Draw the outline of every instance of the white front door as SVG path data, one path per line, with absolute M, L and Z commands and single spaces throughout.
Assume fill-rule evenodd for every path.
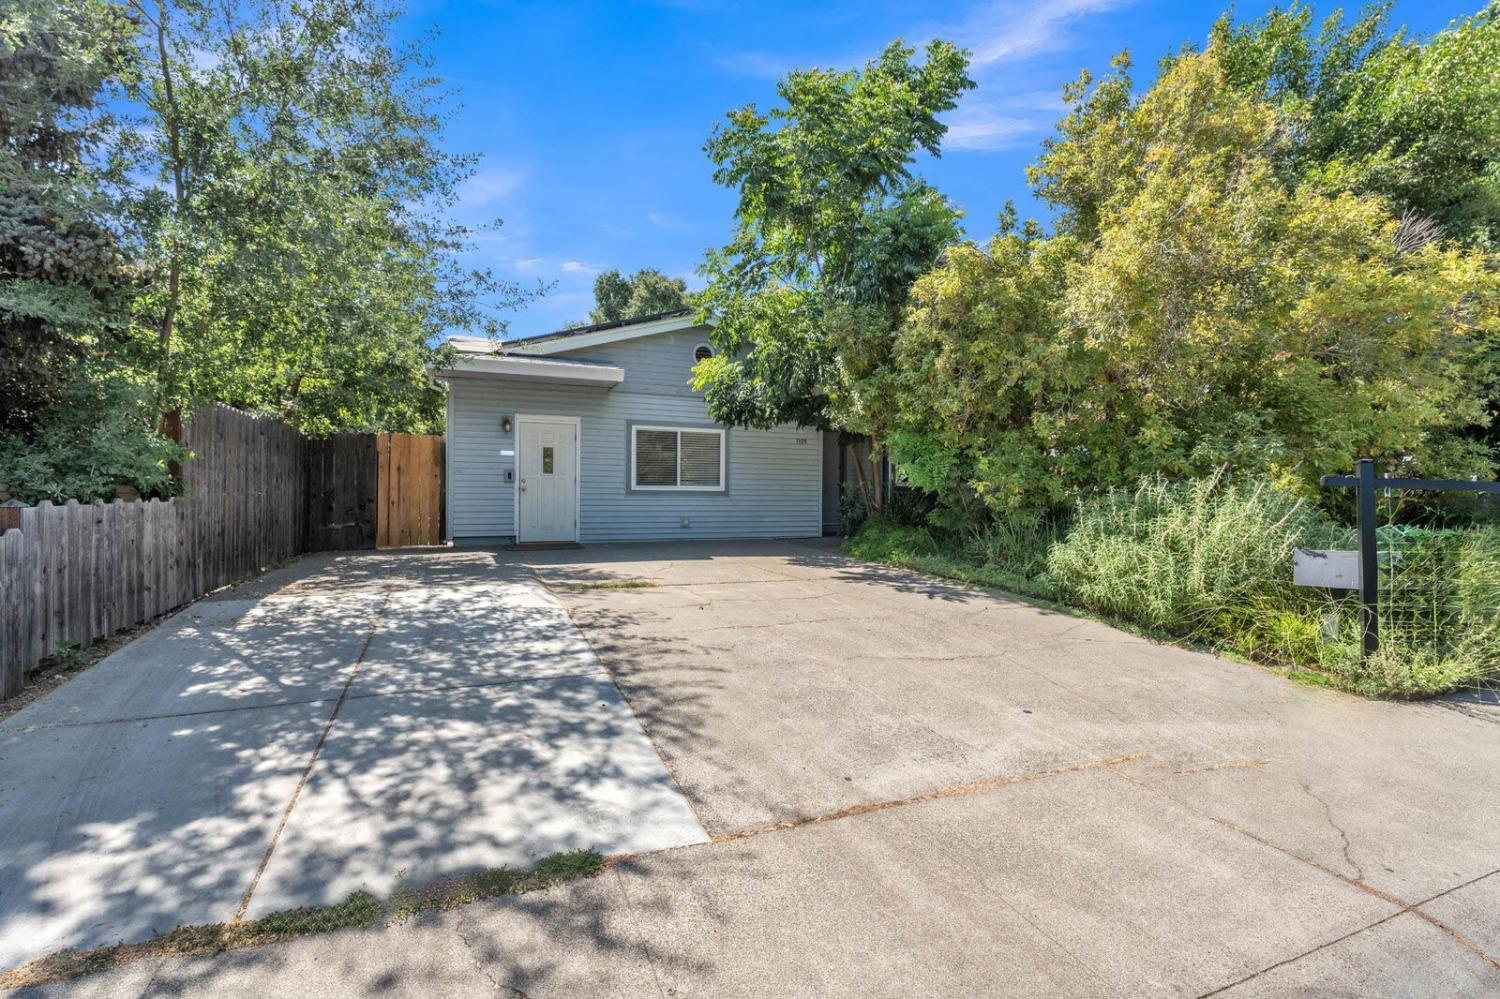
M 517 494 L 517 542 L 576 541 L 578 424 L 570 420 L 525 417 L 518 422 L 519 444 Z

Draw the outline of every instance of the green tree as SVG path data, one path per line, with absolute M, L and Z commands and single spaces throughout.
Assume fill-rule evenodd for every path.
M 1500 3 L 1493 2 L 1424 40 L 1389 30 L 1389 3 L 1372 6 L 1347 23 L 1339 11 L 1315 26 L 1311 7 L 1300 3 L 1273 9 L 1251 23 L 1236 26 L 1225 16 L 1210 34 L 1232 85 L 1273 102 L 1295 127 L 1296 141 L 1288 146 L 1287 169 L 1326 192 L 1373 194 L 1387 199 L 1397 213 L 1432 223 L 1438 233 L 1471 245 L 1500 248 L 1500 71 Z
M 118 6 L 93 0 L 20 1 L 0 12 L 0 400 L 0 489 L 25 501 L 109 498 L 122 483 L 152 494 L 171 490 L 167 462 L 183 456 L 182 449 L 159 434 L 152 381 L 141 376 L 142 343 L 129 323 L 130 305 L 142 278 L 118 197 L 127 166 L 118 124 L 103 108 L 117 95 L 110 85 L 128 66 L 133 27 Z
M 113 220 L 114 208 L 108 193 L 113 125 L 100 106 L 106 80 L 125 50 L 130 26 L 111 5 L 81 0 L 60 3 L 25 0 L 9 5 L 0 16 L 0 337 L 0 398 L 0 433 L 26 436 L 73 378 L 76 367 L 92 355 L 115 349 L 124 336 L 130 298 L 139 276 Z
M 599 274 L 594 283 L 595 307 L 590 314 L 589 323 L 594 324 L 620 321 L 690 308 L 692 298 L 683 279 L 670 277 L 653 268 L 643 268 L 626 278 L 616 268 Z
M 892 436 L 892 453 L 914 481 L 941 493 L 951 514 L 973 517 L 976 501 L 991 510 L 1056 506 L 1102 488 L 1131 485 L 1145 475 L 1202 476 L 1221 466 L 1267 475 L 1312 493 L 1319 475 L 1347 469 L 1358 456 L 1375 456 L 1390 470 L 1454 477 L 1492 474 L 1491 454 L 1463 431 L 1485 422 L 1484 393 L 1500 328 L 1500 278 L 1486 253 L 1442 239 L 1413 240 L 1389 199 L 1298 184 L 1283 168 L 1296 137 L 1283 110 L 1230 83 L 1219 45 L 1171 60 L 1149 91 L 1131 100 L 1124 63 L 1093 92 L 1072 89 L 1073 109 L 1033 173 L 1040 190 L 1061 206 L 1060 235 L 1047 240 L 1035 226 L 1001 233 L 987 253 L 958 249 L 918 284 L 897 351 L 900 430 Z
M 700 304 L 716 316 L 716 355 L 695 367 L 695 384 L 704 390 L 713 417 L 726 423 L 762 427 L 791 422 L 871 434 L 879 443 L 888 424 L 888 354 L 909 286 L 958 236 L 958 210 L 911 172 L 918 152 L 937 155 L 946 128 L 939 119 L 970 86 L 965 55 L 948 42 L 934 41 L 917 62 L 914 50 L 895 41 L 860 71 L 794 71 L 777 84 L 782 105 L 764 114 L 752 104 L 731 112 L 705 145 L 719 183 L 740 191 L 735 230 L 728 245 L 710 253 L 702 269 L 708 283 Z
M 139 210 L 157 277 L 138 301 L 137 320 L 155 333 L 165 394 L 171 399 L 211 399 L 281 417 L 314 434 L 340 430 L 437 430 L 441 424 L 441 394 L 427 383 L 424 368 L 440 358 L 439 335 L 458 329 L 497 335 L 505 328 L 495 312 L 520 298 L 520 290 L 458 263 L 473 234 L 448 219 L 458 186 L 472 171 L 474 158 L 445 152 L 438 144 L 444 113 L 422 44 L 402 47 L 390 38 L 396 9 L 378 0 L 265 0 L 230 7 L 197 0 L 128 0 L 145 31 L 133 94 L 145 111 L 142 157 L 159 182 L 143 192 Z

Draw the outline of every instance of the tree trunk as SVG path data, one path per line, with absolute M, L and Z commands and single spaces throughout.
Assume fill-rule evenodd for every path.
M 171 173 L 173 178 L 174 218 L 180 220 L 186 197 L 184 170 L 182 155 L 180 121 L 166 39 L 167 8 L 159 2 L 157 6 L 156 31 L 157 51 L 163 86 L 164 109 L 159 112 L 168 137 Z M 180 307 L 181 262 L 177 231 L 174 225 L 169 251 L 167 296 L 160 331 L 161 375 L 164 388 L 170 385 L 172 352 L 175 321 Z

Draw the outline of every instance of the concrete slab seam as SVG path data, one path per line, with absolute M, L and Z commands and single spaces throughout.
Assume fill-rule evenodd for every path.
M 72 722 L 57 722 L 19 727 L 6 731 L 18 733 L 92 727 L 105 725 L 155 721 L 313 705 L 340 700 L 335 695 L 314 698 L 283 700 L 266 703 L 233 707 L 208 708 L 188 711 Z M 479 688 L 526 684 L 538 684 L 569 679 L 579 679 L 607 674 L 606 669 L 600 669 L 553 675 L 480 680 L 438 685 L 424 685 L 364 693 L 351 693 L 343 700 L 351 701 L 394 696 L 407 693 L 438 693 Z
M 892 808 L 918 804 L 949 797 L 960 796 L 1095 769 L 1106 769 L 1151 755 L 1145 751 L 1112 758 L 1086 761 L 1072 766 L 1022 774 L 987 778 L 962 784 L 949 786 L 909 797 L 853 806 L 823 815 L 783 821 L 712 836 L 712 843 L 723 843 L 774 832 L 779 832 L 886 810 Z
M 281 818 L 256 871 L 244 894 L 232 921 L 237 923 L 243 919 L 256 889 L 287 826 L 291 814 L 302 791 L 310 778 L 313 769 L 361 665 L 368 651 L 395 586 L 391 584 L 385 591 L 380 604 L 373 615 L 367 635 L 358 655 L 351 666 L 343 688 L 306 763 L 302 774 L 282 814 Z
M 1328 948 L 1344 942 L 1367 931 L 1384 924 L 1404 914 L 1404 910 L 1391 913 L 1334 939 L 1324 942 L 1310 949 L 1258 970 L 1237 980 L 1198 995 L 1195 999 L 1208 999 L 1281 968 L 1294 963 Z

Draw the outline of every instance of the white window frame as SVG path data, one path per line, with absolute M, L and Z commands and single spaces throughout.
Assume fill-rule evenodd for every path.
M 700 363 L 696 353 L 701 349 L 705 349 L 709 352 L 708 357 L 710 359 L 717 355 L 711 343 L 701 342 L 694 346 L 693 351 L 693 364 Z
M 630 491 L 723 492 L 727 489 L 726 470 L 726 458 L 727 442 L 724 429 L 715 427 L 632 424 L 630 428 Z M 679 485 L 638 485 L 637 455 L 638 451 L 638 432 L 643 430 L 677 433 L 676 471 Z M 720 440 L 719 461 L 719 485 L 713 486 L 681 485 L 681 436 L 683 432 L 718 435 Z

